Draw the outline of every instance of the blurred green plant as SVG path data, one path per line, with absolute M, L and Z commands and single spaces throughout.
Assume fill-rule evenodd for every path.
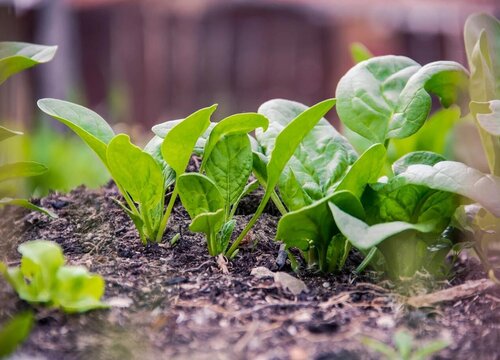
M 33 313 L 28 311 L 18 314 L 8 321 L 0 330 L 0 358 L 4 358 L 13 353 L 16 349 L 29 335 L 33 325 L 34 319 Z
M 429 358 L 433 355 L 449 346 L 451 342 L 444 340 L 437 340 L 425 343 L 426 344 L 417 344 L 412 334 L 405 331 L 401 330 L 394 333 L 392 341 L 393 342 L 393 346 L 388 345 L 378 340 L 368 337 L 361 337 L 361 343 L 367 347 L 383 355 L 383 358 L 389 360 L 424 360 Z
M 22 299 L 32 304 L 43 304 L 57 308 L 61 308 L 67 313 L 84 312 L 94 309 L 106 308 L 109 306 L 99 300 L 104 295 L 105 287 L 104 279 L 99 275 L 89 273 L 85 267 L 64 265 L 65 261 L 61 247 L 57 243 L 45 240 L 36 240 L 23 243 L 18 247 L 18 251 L 22 254 L 21 265 L 17 267 L 9 267 L 4 263 L 0 261 L 0 271 Z

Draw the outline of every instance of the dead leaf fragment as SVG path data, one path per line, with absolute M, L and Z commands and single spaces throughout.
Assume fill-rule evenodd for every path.
M 129 307 L 130 306 L 133 304 L 133 300 L 127 297 L 111 297 L 113 298 L 109 298 L 106 302 L 106 304 L 112 307 L 125 308 Z
M 261 267 L 256 267 L 251 270 L 251 275 L 256 277 L 260 279 L 265 278 L 274 278 L 275 273 L 265 267 L 259 266 Z
M 280 286 L 289 291 L 294 295 L 298 295 L 302 292 L 307 292 L 309 291 L 306 285 L 303 281 L 298 279 L 287 273 L 283 272 L 276 272 L 274 275 L 274 280 L 277 285 Z

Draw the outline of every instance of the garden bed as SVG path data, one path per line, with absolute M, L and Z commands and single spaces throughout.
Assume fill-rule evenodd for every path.
M 99 190 L 90 190 L 80 187 L 68 194 L 54 193 L 40 200 L 41 205 L 57 213 L 59 219 L 50 219 L 38 213 L 16 210 L 11 213 L 3 212 L 0 222 L 0 252 L 9 265 L 16 265 L 21 258 L 16 249 L 19 243 L 34 239 L 52 240 L 61 245 L 69 263 L 85 265 L 93 272 L 101 274 L 106 282 L 105 298 L 118 306 L 81 315 L 66 315 L 59 311 L 37 308 L 35 328 L 15 356 L 42 359 L 281 359 L 359 359 L 378 358 L 377 354 L 359 343 L 362 335 L 369 336 L 389 343 L 396 329 L 408 329 L 423 343 L 445 337 L 451 341 L 451 345 L 435 357 L 442 359 L 497 359 L 500 340 L 500 292 L 497 288 L 469 297 L 461 297 L 432 308 L 416 309 L 406 306 L 388 282 L 381 281 L 371 272 L 356 277 L 352 272 L 362 259 L 353 251 L 342 274 L 324 275 L 305 271 L 299 275 L 292 272 L 288 263 L 280 270 L 276 262 L 280 245 L 273 240 L 278 219 L 271 206 L 260 219 L 234 261 L 225 264 L 208 255 L 204 236 L 188 231 L 190 218 L 178 202 L 175 206 L 165 241 L 180 231 L 181 236 L 177 244 L 171 248 L 167 242 L 144 248 L 131 221 L 111 198 L 120 196 L 113 183 Z M 454 274 L 449 283 L 434 284 L 434 289 L 454 286 L 486 276 L 476 260 L 462 256 L 454 266 Z M 295 296 L 286 287 L 270 278 L 251 275 L 252 270 L 257 267 L 286 272 L 300 278 L 308 286 L 308 291 Z M 18 298 L 4 280 L 0 278 L 0 323 L 29 306 Z M 256 202 L 255 196 L 247 198 L 241 208 L 250 215 Z M 240 219 L 251 217 L 241 213 Z M 239 227 L 247 221 L 238 221 Z

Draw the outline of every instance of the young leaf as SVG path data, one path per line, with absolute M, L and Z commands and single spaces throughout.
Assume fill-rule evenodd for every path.
M 64 311 L 69 313 L 84 312 L 94 309 L 106 308 L 110 307 L 99 300 L 104 295 L 105 287 L 105 283 L 102 277 L 98 275 L 93 275 L 88 272 L 87 269 L 81 266 L 66 266 L 59 269 L 57 273 L 57 285 L 55 289 L 54 297 L 56 304 L 62 307 Z
M 181 119 L 179 120 L 173 120 L 169 121 L 153 126 L 152 129 L 156 136 L 162 139 L 164 139 L 171 129 L 177 125 L 185 119 Z M 193 150 L 193 153 L 199 156 L 202 156 L 204 151 L 205 145 L 209 137 L 211 132 L 216 124 L 211 122 L 209 126 L 205 131 L 197 140 Z
M 207 130 L 210 124 L 210 118 L 212 114 L 216 109 L 217 104 L 197 111 L 176 125 L 166 135 L 161 150 L 162 155 L 166 162 L 171 166 L 178 176 L 184 173 L 199 137 Z
M 58 218 L 57 214 L 49 210 L 35 205 L 25 199 L 21 199 L 15 198 L 17 199 L 9 198 L 1 198 L 0 201 L 0 206 L 11 205 L 23 207 L 29 210 L 36 211 L 40 212 L 52 218 Z
M 17 315 L 7 322 L 0 331 L 0 359 L 14 352 L 15 350 L 29 335 L 34 322 L 34 317 L 32 312 L 25 312 Z
M 14 136 L 21 135 L 23 135 L 23 133 L 18 131 L 11 130 L 2 126 L 0 126 L 0 142 Z
M 423 67 L 409 58 L 391 55 L 372 58 L 356 65 L 344 75 L 338 83 L 336 94 L 338 103 L 337 110 L 340 118 L 347 127 L 375 143 L 384 143 L 387 138 L 403 138 L 411 135 L 420 129 L 427 117 L 431 107 L 431 93 L 435 94 L 440 97 L 443 106 L 449 107 L 467 87 L 468 72 L 459 64 L 445 61 L 432 63 Z
M 410 230 L 414 230 L 426 233 L 435 231 L 436 225 L 435 221 L 430 221 L 423 223 L 415 224 L 399 221 L 378 224 L 370 226 L 361 220 L 343 211 L 333 203 L 329 203 L 330 208 L 336 223 L 340 230 L 357 249 L 364 250 L 368 250 L 377 245 L 386 239 L 394 235 Z
M 124 134 L 119 134 L 112 139 L 108 146 L 107 153 L 108 167 L 115 181 L 123 187 L 125 191 L 129 193 L 135 201 L 149 208 L 161 203 L 164 195 L 164 180 L 162 172 L 158 163 L 152 157 L 130 142 L 129 136 Z
M 32 67 L 36 65 L 50 61 L 54 56 L 58 46 L 46 46 L 20 42 L 0 42 L 0 85 L 11 76 L 21 71 Z
M 370 51 L 364 44 L 357 42 L 350 44 L 350 47 L 351 57 L 355 63 L 359 63 L 363 61 L 367 60 L 373 57 L 373 55 Z
M 227 246 L 226 239 L 222 239 L 224 243 L 219 243 L 217 237 L 219 231 L 223 225 L 225 216 L 224 209 L 219 209 L 214 212 L 207 212 L 201 213 L 195 217 L 193 219 L 189 227 L 190 230 L 194 232 L 200 232 L 205 233 L 207 240 L 209 252 L 210 255 L 215 256 L 221 253 L 225 250 Z
M 385 164 L 386 152 L 385 147 L 381 144 L 375 144 L 365 151 L 354 163 L 349 169 L 336 188 L 335 191 L 348 190 L 357 197 L 360 198 L 366 185 L 369 183 L 373 183 L 377 181 Z
M 115 135 L 108 123 L 96 113 L 91 110 L 79 105 L 60 100 L 59 99 L 42 99 L 37 102 L 39 108 L 48 115 L 53 117 L 67 126 L 77 134 L 98 155 L 105 165 L 107 165 L 106 153 L 107 145 Z
M 150 154 L 160 166 L 162 170 L 165 181 L 164 189 L 166 189 L 170 186 L 175 182 L 175 173 L 171 167 L 167 164 L 163 157 L 161 153 L 161 146 L 163 142 L 163 138 L 156 135 L 146 144 L 144 148 L 144 152 Z
M 43 174 L 48 171 L 47 167 L 39 163 L 33 162 L 17 162 L 15 163 L 5 164 L 0 166 L 0 182 L 10 179 L 16 178 L 20 178 L 36 176 Z
M 180 176 L 177 180 L 177 184 L 179 191 L 179 195 L 183 205 L 190 216 L 193 219 L 199 215 L 205 213 L 215 212 L 220 209 L 224 209 L 225 202 L 215 183 L 207 177 L 197 173 L 188 173 Z
M 203 160 L 200 168 L 203 169 L 206 162 L 210 157 L 211 152 L 222 137 L 225 136 L 240 134 L 246 134 L 258 128 L 262 128 L 263 131 L 266 131 L 269 123 L 266 117 L 262 115 L 254 113 L 243 113 L 233 115 L 226 118 L 217 123 L 211 132 L 204 149 Z
M 246 185 L 249 177 L 252 171 L 253 160 L 252 159 L 252 152 L 248 135 L 244 134 L 226 135 L 221 139 L 212 147 L 207 160 L 205 168 L 207 177 L 213 180 L 225 201 L 226 206 L 234 204 L 239 197 Z M 217 125 L 212 133 L 216 132 Z
M 280 176 L 284 168 L 294 153 L 297 147 L 306 136 L 329 110 L 335 105 L 335 99 L 330 99 L 319 103 L 301 113 L 284 128 L 275 139 L 274 147 L 270 155 L 270 159 L 266 167 L 267 174 L 265 194 L 254 215 L 227 252 L 228 257 L 234 254 L 240 243 L 255 223 L 263 211 L 277 184 Z
M 321 118 L 315 126 L 307 133 L 299 144 L 280 175 L 279 190 L 284 202 L 290 210 L 294 210 L 318 200 L 331 193 L 336 183 L 358 156 L 355 151 L 343 136 L 338 133 L 326 119 Z M 280 99 L 275 99 L 264 103 L 258 111 L 268 117 L 270 121 L 269 129 L 265 132 L 257 130 L 256 136 L 264 153 L 267 157 L 271 156 L 272 151 L 275 146 L 276 140 L 281 131 L 297 117 L 309 108 L 305 105 L 292 101 Z M 302 193 L 305 203 L 298 202 L 295 195 Z
M 412 165 L 407 168 L 405 172 L 398 175 L 395 181 L 399 186 L 401 183 L 407 184 L 422 185 L 434 189 L 458 194 L 473 200 L 479 203 L 494 215 L 500 217 L 500 182 L 500 177 L 483 173 L 460 162 L 448 161 L 441 161 L 432 166 L 426 165 Z

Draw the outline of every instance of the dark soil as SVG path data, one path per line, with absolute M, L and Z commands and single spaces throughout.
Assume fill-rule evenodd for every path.
M 111 198 L 119 196 L 112 184 L 97 191 L 91 191 L 81 187 L 68 194 L 53 194 L 39 201 L 42 205 L 55 211 L 60 217 L 53 220 L 37 213 L 8 209 L 0 216 L 0 258 L 12 265 L 18 264 L 17 244 L 28 240 L 46 239 L 55 241 L 61 245 L 70 264 L 82 264 L 106 279 L 106 299 L 130 305 L 76 315 L 65 315 L 59 311 L 36 307 L 36 326 L 27 341 L 16 353 L 15 358 L 58 359 L 240 359 L 376 359 L 380 356 L 360 343 L 361 336 L 369 336 L 390 344 L 394 331 L 405 329 L 413 333 L 421 344 L 441 338 L 450 339 L 451 345 L 437 355 L 435 359 L 500 359 L 500 293 L 498 289 L 425 309 L 412 309 L 404 305 L 388 283 L 377 283 L 375 275 L 369 273 L 358 278 L 351 273 L 361 258 L 353 252 L 343 273 L 325 276 L 307 270 L 297 276 L 309 287 L 309 292 L 296 296 L 279 286 L 270 278 L 260 279 L 249 274 L 258 265 L 278 272 L 276 261 L 280 245 L 273 240 L 278 218 L 272 206 L 261 218 L 235 260 L 226 264 L 230 274 L 224 274 L 217 260 L 208 255 L 203 236 L 188 231 L 189 218 L 178 204 L 175 208 L 162 244 L 144 248 L 131 222 Z M 0 323 L 29 306 L 18 298 L 2 278 L 0 284 Z M 450 283 L 435 286 L 447 287 L 485 276 L 477 262 L 465 257 L 455 264 L 455 274 Z M 258 194 L 249 198 L 242 207 L 244 213 L 252 210 L 258 202 Z M 171 248 L 168 241 L 178 231 L 182 238 Z M 250 216 L 238 215 L 240 230 Z M 281 271 L 293 273 L 288 263 Z

